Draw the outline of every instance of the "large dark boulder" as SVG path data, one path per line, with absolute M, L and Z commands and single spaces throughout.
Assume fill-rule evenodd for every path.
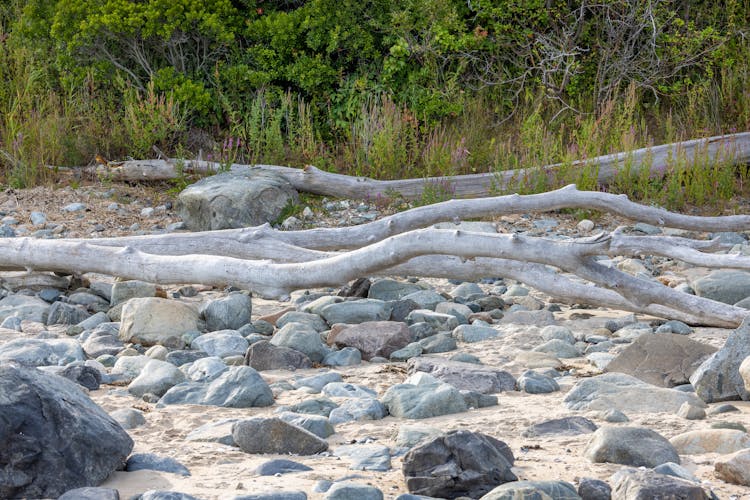
M 413 494 L 452 499 L 464 496 L 474 498 L 479 498 L 500 484 L 517 480 L 511 469 L 514 463 L 514 457 L 510 449 L 505 443 L 485 434 L 463 430 L 457 430 L 435 438 L 411 450 L 404 456 L 402 468 L 409 492 Z
M 56 498 L 70 489 L 97 485 L 123 464 L 133 447 L 133 441 L 120 425 L 91 400 L 76 383 L 58 376 L 14 364 L 0 366 L 0 498 Z

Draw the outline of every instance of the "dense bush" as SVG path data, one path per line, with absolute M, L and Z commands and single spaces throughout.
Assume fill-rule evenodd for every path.
M 21 184 L 37 182 L 38 164 L 86 164 L 97 152 L 115 157 L 148 155 L 153 144 L 170 153 L 197 154 L 199 150 L 226 159 L 226 141 L 232 137 L 231 160 L 313 163 L 329 168 L 381 177 L 475 172 L 570 159 L 685 137 L 750 128 L 749 53 L 748 36 L 750 5 L 738 0 L 711 2 L 668 0 L 587 2 L 580 0 L 229 0 L 12 0 L 0 3 L 0 169 L 6 180 Z

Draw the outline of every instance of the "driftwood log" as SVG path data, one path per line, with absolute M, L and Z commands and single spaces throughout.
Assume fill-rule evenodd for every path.
M 750 163 L 750 132 L 692 140 L 657 146 L 576 161 L 567 165 L 555 164 L 540 167 L 457 176 L 383 181 L 326 172 L 313 166 L 307 166 L 303 169 L 271 165 L 247 165 L 233 164 L 228 168 L 232 171 L 241 171 L 255 168 L 273 171 L 285 177 L 296 190 L 320 195 L 358 199 L 399 196 L 409 199 L 419 198 L 426 188 L 437 186 L 457 198 L 481 197 L 501 192 L 515 191 L 534 176 L 544 175 L 552 178 L 563 169 L 570 171 L 581 171 L 586 168 L 595 170 L 598 185 L 607 186 L 616 179 L 619 172 L 628 169 L 633 175 L 647 167 L 653 176 L 663 176 L 674 163 L 682 162 L 687 168 L 697 162 L 719 162 L 734 165 Z M 155 181 L 175 179 L 183 172 L 192 173 L 210 173 L 219 171 L 224 166 L 218 163 L 193 160 L 162 159 L 158 160 L 133 160 L 88 168 L 89 172 L 115 180 L 130 181 Z
M 630 202 L 626 197 L 582 191 L 570 186 L 553 192 L 524 196 L 513 195 L 486 199 L 456 200 L 404 212 L 363 226 L 299 231 L 278 231 L 266 226 L 233 230 L 88 240 L 40 240 L 29 238 L 0 238 L 0 268 L 79 273 L 93 272 L 163 284 L 196 283 L 220 286 L 233 285 L 269 298 L 285 298 L 292 290 L 325 286 L 337 286 L 363 276 L 427 276 L 472 280 L 489 276 L 501 276 L 521 281 L 563 302 L 592 304 L 682 320 L 689 323 L 735 328 L 749 312 L 744 309 L 677 291 L 653 280 L 636 277 L 599 263 L 599 257 L 658 255 L 700 266 L 719 268 L 750 269 L 750 257 L 711 253 L 724 248 L 719 241 L 660 236 L 631 236 L 619 230 L 586 238 L 555 240 L 516 234 L 492 234 L 430 228 L 434 222 L 516 212 L 538 211 L 569 206 L 595 208 L 667 226 L 707 232 L 750 229 L 750 216 L 698 217 L 676 214 Z

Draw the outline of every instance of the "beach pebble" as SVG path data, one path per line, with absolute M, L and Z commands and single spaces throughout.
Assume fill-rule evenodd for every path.
M 135 453 L 129 457 L 125 465 L 125 471 L 132 472 L 142 470 L 152 470 L 182 475 L 183 476 L 189 476 L 190 472 L 185 466 L 176 460 L 170 457 L 157 455 L 152 453 Z

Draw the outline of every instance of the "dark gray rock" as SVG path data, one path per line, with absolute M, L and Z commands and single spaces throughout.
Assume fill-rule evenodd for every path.
M 403 471 L 407 488 L 410 493 L 450 499 L 465 496 L 477 498 L 487 493 L 496 486 L 517 479 L 511 470 L 514 463 L 514 457 L 510 449 L 505 443 L 485 434 L 462 430 L 458 430 L 433 439 L 410 450 L 403 458 Z
M 700 480 L 691 474 L 688 470 L 681 466 L 677 464 L 671 462 L 667 462 L 658 466 L 653 469 L 656 473 L 668 475 L 694 482 L 700 482 Z
M 129 472 L 140 470 L 152 470 L 182 475 L 183 476 L 189 476 L 190 472 L 184 465 L 171 457 L 161 456 L 151 453 L 137 453 L 130 456 L 127 460 L 125 470 Z
M 408 324 L 412 325 L 416 323 L 427 323 L 435 330 L 439 331 L 450 332 L 454 330 L 459 324 L 457 319 L 454 315 L 439 313 L 425 309 L 417 309 L 409 313 L 406 320 Z
M 608 483 L 604 482 L 604 481 L 592 478 L 581 478 L 578 483 L 578 489 L 577 491 L 582 500 L 611 500 L 611 488 Z
M 89 357 L 96 358 L 105 354 L 115 355 L 125 348 L 123 342 L 119 340 L 117 332 L 113 332 L 106 329 L 97 329 L 90 333 L 81 344 L 84 351 Z
M 100 386 L 102 379 L 101 373 L 93 367 L 81 364 L 67 365 L 63 370 L 57 374 L 61 376 L 77 383 L 89 390 L 97 390 Z
M 584 417 L 576 416 L 572 416 L 549 420 L 530 426 L 521 434 L 525 437 L 536 437 L 549 435 L 560 436 L 570 436 L 593 433 L 598 428 L 594 422 Z
M 274 402 L 272 393 L 269 387 L 256 370 L 247 366 L 233 366 L 209 383 L 189 382 L 176 385 L 167 391 L 159 401 L 159 405 L 172 404 L 188 404 L 211 405 L 224 407 L 241 408 L 270 406 Z
M 395 362 L 402 362 L 421 355 L 423 351 L 422 345 L 418 342 L 412 342 L 403 348 L 393 352 L 390 357 L 390 361 Z
M 363 359 L 368 360 L 377 356 L 388 358 L 394 352 L 406 346 L 414 340 L 412 335 L 405 323 L 386 321 L 378 321 L 374 322 L 366 322 L 343 329 L 329 336 L 328 343 L 339 348 L 352 347 L 359 350 Z
M 612 489 L 612 498 L 626 500 L 676 499 L 695 500 L 709 500 L 713 498 L 698 484 L 675 477 L 657 473 L 651 470 L 626 468 L 617 472 L 611 477 Z
M 0 369 L 0 441 L 3 445 L 0 449 L 0 498 L 55 498 L 73 488 L 97 485 L 122 464 L 132 449 L 133 441 L 119 424 L 88 398 L 77 384 L 58 376 L 43 373 L 36 369 L 6 363 Z
M 290 406 L 280 407 L 279 411 L 290 411 L 296 413 L 302 413 L 323 416 L 327 418 L 332 410 L 338 407 L 336 403 L 327 398 L 322 397 L 318 398 L 305 400 Z
M 145 365 L 138 376 L 128 385 L 128 391 L 136 397 L 141 397 L 147 393 L 153 394 L 159 397 L 165 394 L 169 389 L 185 380 L 185 375 L 175 366 L 170 363 L 155 359 L 151 359 Z
M 69 490 L 59 497 L 57 500 L 120 500 L 119 492 L 115 489 L 99 487 L 82 487 Z
M 746 400 L 750 399 L 750 392 L 746 389 L 742 378 L 739 369 L 744 359 L 750 355 L 750 316 L 748 315 L 737 329 L 730 334 L 722 348 L 707 359 L 690 375 L 690 382 L 693 386 L 698 397 L 707 403 L 741 399 Z
M 598 428 L 591 437 L 584 451 L 585 457 L 595 463 L 607 462 L 637 467 L 643 466 L 652 468 L 667 462 L 681 463 L 677 450 L 667 439 L 652 430 L 640 427 L 615 427 L 609 426 Z
M 282 346 L 277 346 L 268 341 L 259 341 L 250 345 L 245 355 L 245 364 L 250 366 L 259 371 L 279 369 L 287 369 L 312 368 L 312 362 L 308 356 L 298 350 Z
M 728 304 L 734 304 L 750 296 L 750 272 L 734 270 L 716 270 L 707 275 L 692 282 L 691 286 L 696 295 Z
M 620 352 L 606 367 L 604 371 L 625 373 L 636 377 L 651 384 L 662 387 L 673 387 L 687 382 L 694 371 L 710 356 L 717 350 L 713 347 L 693 340 L 685 336 L 671 333 L 666 333 L 657 335 L 642 335 Z
M 233 292 L 225 297 L 211 301 L 202 309 L 201 314 L 206 323 L 206 327 L 209 331 L 228 330 L 236 330 L 250 322 L 252 308 L 251 299 L 246 293 L 238 292 Z
M 374 390 L 362 385 L 338 381 L 328 383 L 323 387 L 321 392 L 326 396 L 332 397 L 353 398 L 366 398 L 368 399 L 377 397 L 377 392 Z
M 389 278 L 383 278 L 372 283 L 368 291 L 368 298 L 376 299 L 384 301 L 394 301 L 402 299 L 406 295 L 422 290 L 422 288 L 416 284 L 394 280 Z
M 343 349 L 331 352 L 325 356 L 322 362 L 323 365 L 330 366 L 351 366 L 360 364 L 362 360 L 362 356 L 360 351 L 353 347 L 345 347 Z
M 421 309 L 435 310 L 437 304 L 446 301 L 445 297 L 433 290 L 428 289 L 426 290 L 420 290 L 406 295 L 402 297 L 405 300 L 410 300 L 417 303 Z
M 392 308 L 391 312 L 390 321 L 401 322 L 405 322 L 409 314 L 413 311 L 419 309 L 419 305 L 417 303 L 410 300 L 398 300 L 394 301 L 387 301 Z
M 493 367 L 443 359 L 435 357 L 420 357 L 411 359 L 407 362 L 408 372 L 412 374 L 418 372 L 424 372 L 459 389 L 470 390 L 485 394 L 516 390 L 516 380 L 510 373 Z
M 327 450 L 328 446 L 327 442 L 314 434 L 302 428 L 286 422 L 276 417 L 266 418 L 260 417 L 244 420 L 235 423 L 232 433 L 235 443 L 245 452 L 255 454 L 269 453 L 274 454 L 286 454 L 309 455 L 316 454 Z
M 261 476 L 272 476 L 278 474 L 284 474 L 296 472 L 313 470 L 312 468 L 301 463 L 286 459 L 275 459 L 263 463 L 256 468 L 255 473 Z
M 444 332 L 422 339 L 418 341 L 422 349 L 424 354 L 430 354 L 448 352 L 455 350 L 457 346 L 456 340 L 451 335 L 446 332 Z
M 481 500 L 545 500 L 549 499 L 560 500 L 582 500 L 573 485 L 564 481 L 513 481 L 498 486 L 485 495 L 481 497 Z
M 116 281 L 111 287 L 109 300 L 111 306 L 115 306 L 132 298 L 152 297 L 156 296 L 156 286 L 153 284 L 137 280 L 128 280 L 124 281 Z
M 276 327 L 281 328 L 288 323 L 301 323 L 306 324 L 318 332 L 322 332 L 328 329 L 328 326 L 321 316 L 316 314 L 298 311 L 289 311 L 276 320 Z
M 207 356 L 207 353 L 202 351 L 188 350 L 175 350 L 168 353 L 165 358 L 166 361 L 180 367 L 188 363 L 191 363 Z
M 46 321 L 47 325 L 59 324 L 70 325 L 74 325 L 79 323 L 90 317 L 92 315 L 81 306 L 77 306 L 58 301 L 52 304 L 49 309 Z
M 250 170 L 245 172 L 223 173 L 207 177 L 188 187 L 179 194 L 176 207 L 180 216 L 191 231 L 201 231 L 254 226 L 276 222 L 288 204 L 298 203 L 298 195 L 289 182 L 282 176 L 271 172 L 258 170 Z
M 148 490 L 136 498 L 136 500 L 201 500 L 189 494 L 180 492 L 164 490 Z
M 497 396 L 488 394 L 482 394 L 474 391 L 460 390 L 466 404 L 470 408 L 483 408 L 498 405 L 498 400 Z

